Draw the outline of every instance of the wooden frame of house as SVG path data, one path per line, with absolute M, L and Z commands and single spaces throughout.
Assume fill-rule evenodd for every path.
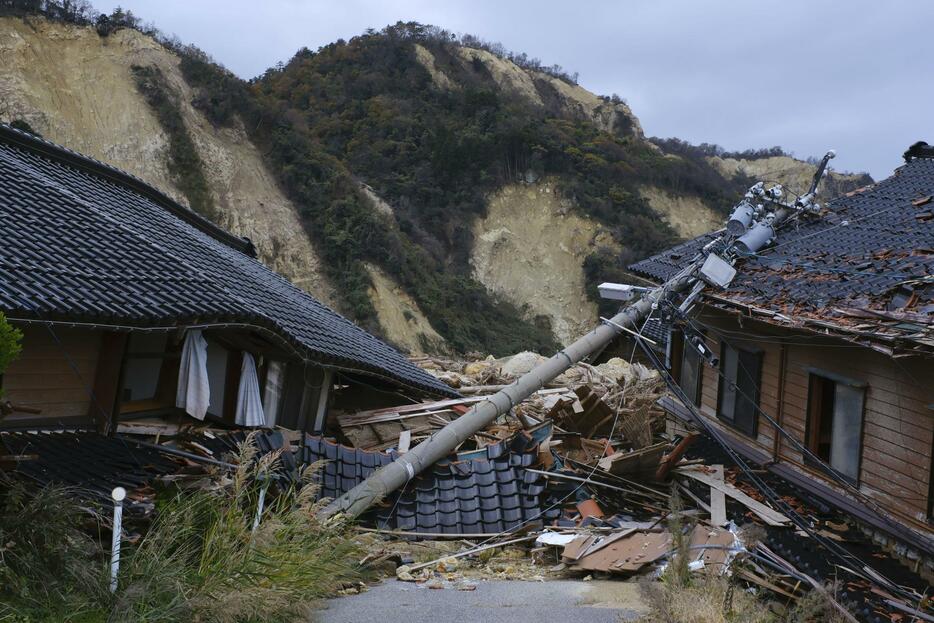
M 934 558 L 934 251 L 934 149 L 917 146 L 905 154 L 906 162 L 891 178 L 831 201 L 819 217 L 806 218 L 781 233 L 775 247 L 740 261 L 738 278 L 724 290 L 710 288 L 686 318 L 669 317 L 671 331 L 665 352 L 674 378 L 702 416 L 715 425 L 740 453 L 847 512 L 868 527 L 889 535 L 929 559 Z M 631 266 L 634 273 L 655 280 L 664 280 L 713 237 L 707 234 Z M 670 396 L 662 401 L 675 428 L 691 418 L 690 409 Z M 700 336 L 716 358 L 716 367 L 706 364 L 684 335 Z
M 366 392 L 407 390 L 417 395 L 456 396 L 454 391 L 407 360 L 401 353 L 359 328 L 258 262 L 252 242 L 232 235 L 131 175 L 0 123 L 0 311 L 23 332 L 22 352 L 0 378 L 7 406 L 0 421 L 0 429 L 51 427 L 92 428 L 111 434 L 122 420 L 146 415 L 188 417 L 175 405 L 180 363 L 185 335 L 197 329 L 207 341 L 205 375 L 210 397 L 206 418 L 215 423 L 233 425 L 244 358 L 250 353 L 266 424 L 302 430 L 322 430 L 331 387 L 353 385 L 339 395 L 366 406 Z

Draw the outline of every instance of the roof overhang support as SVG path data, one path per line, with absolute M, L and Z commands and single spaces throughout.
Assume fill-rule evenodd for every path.
M 313 433 L 318 434 L 323 433 L 326 420 L 327 409 L 330 391 L 333 384 L 333 370 L 329 369 L 325 369 L 320 390 L 318 393 L 318 398 L 314 423 L 313 428 Z

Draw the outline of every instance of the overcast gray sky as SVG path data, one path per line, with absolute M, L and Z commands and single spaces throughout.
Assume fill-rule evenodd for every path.
M 919 139 L 934 143 L 934 53 L 931 48 L 934 2 L 901 0 L 828 2 L 814 0 L 744 1 L 651 0 L 609 1 L 536 0 L 532 1 L 488 0 L 453 1 L 429 0 L 196 0 L 124 0 L 118 3 L 96 0 L 95 7 L 106 13 L 119 3 L 162 30 L 200 47 L 243 78 L 254 77 L 279 61 L 286 61 L 302 46 L 313 48 L 400 20 L 413 20 L 479 36 L 580 73 L 580 85 L 599 94 L 617 93 L 629 103 L 649 135 L 720 144 L 732 150 L 780 145 L 801 158 L 837 149 L 836 169 L 869 171 L 877 180 L 890 174 L 906 147 Z

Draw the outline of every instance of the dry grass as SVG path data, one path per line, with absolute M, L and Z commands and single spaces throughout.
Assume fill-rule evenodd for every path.
M 701 574 L 691 574 L 688 568 L 689 554 L 689 541 L 685 536 L 686 528 L 682 513 L 681 499 L 676 487 L 672 487 L 668 527 L 673 537 L 673 554 L 660 581 L 643 580 L 639 587 L 651 613 L 642 619 L 642 623 L 844 623 L 846 619 L 832 606 L 828 599 L 816 591 L 812 591 L 799 600 L 791 609 L 784 609 L 777 603 L 773 604 L 749 592 L 735 580 L 728 576 L 716 574 L 710 568 Z M 744 533 L 747 544 L 760 539 L 764 536 L 761 530 L 748 529 Z M 828 589 L 829 594 L 835 594 L 834 590 Z
M 778 623 L 778 619 L 769 611 L 765 604 L 740 588 L 731 584 L 728 578 L 708 573 L 691 579 L 689 585 L 679 587 L 667 582 L 643 582 L 640 586 L 643 596 L 653 612 L 642 620 L 646 623 Z
M 62 621 L 106 623 L 173 623 L 177 622 L 236 623 L 305 621 L 314 602 L 360 580 L 365 570 L 358 564 L 364 553 L 342 518 L 323 524 L 317 519 L 316 491 L 309 481 L 317 465 L 306 470 L 303 487 L 276 492 L 270 487 L 259 528 L 252 530 L 260 491 L 275 471 L 279 457 L 273 453 L 258 459 L 251 437 L 241 450 L 239 470 L 226 484 L 214 490 L 180 493 L 157 508 L 156 520 L 136 547 L 125 546 L 116 595 L 106 591 L 106 552 L 80 530 L 78 510 L 65 494 L 52 488 L 30 498 L 9 496 L 0 521 L 0 535 L 7 544 L 0 552 L 0 598 L 0 622 Z

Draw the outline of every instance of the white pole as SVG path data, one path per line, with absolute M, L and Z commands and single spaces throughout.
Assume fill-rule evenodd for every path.
M 117 578 L 118 574 L 122 528 L 122 517 L 123 501 L 126 496 L 126 490 L 121 487 L 115 487 L 112 492 L 112 498 L 114 502 L 114 508 L 111 561 L 111 570 L 110 589 L 111 593 L 115 593 L 117 589 L 118 583 Z
M 269 480 L 265 479 L 260 490 L 259 495 L 256 513 L 252 527 L 251 532 L 255 532 L 259 525 L 264 505 L 264 501 L 269 484 Z

